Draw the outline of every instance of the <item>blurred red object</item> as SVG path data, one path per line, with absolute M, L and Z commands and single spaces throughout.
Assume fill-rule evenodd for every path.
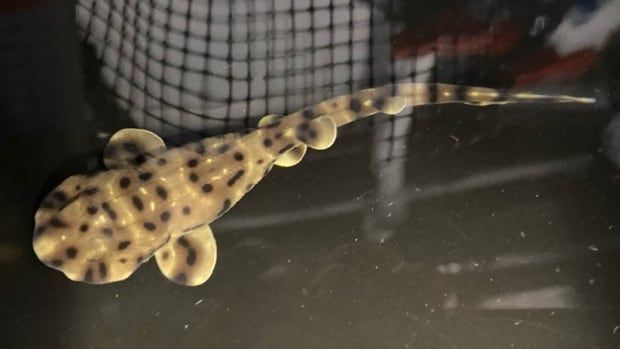
M 514 80 L 515 86 L 523 86 L 541 82 L 559 82 L 572 80 L 578 78 L 589 71 L 599 59 L 599 53 L 591 49 L 586 49 L 575 52 L 565 56 L 558 56 L 554 49 L 548 48 L 536 52 L 517 64 L 511 70 Z
M 462 55 L 500 55 L 506 53 L 523 37 L 523 33 L 515 23 L 507 22 L 495 27 L 491 30 L 480 23 L 472 22 L 465 23 L 461 20 L 456 22 L 446 21 L 444 26 L 438 23 L 431 30 L 424 34 L 419 34 L 420 29 L 408 29 L 396 36 L 393 41 L 393 55 L 395 59 L 420 56 L 433 52 L 442 57 L 450 57 Z
M 33 4 L 39 2 L 36 0 L 1 0 L 0 3 L 0 12 L 9 12 L 23 9 L 31 7 Z

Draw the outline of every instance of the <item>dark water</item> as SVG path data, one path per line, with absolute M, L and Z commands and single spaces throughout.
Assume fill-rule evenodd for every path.
M 620 348 L 620 326 L 618 267 L 620 260 L 620 123 L 617 116 L 617 40 L 612 36 L 596 51 L 597 61 L 571 65 L 558 54 L 542 71 L 554 75 L 585 70 L 558 83 L 530 82 L 534 73 L 514 64 L 537 55 L 545 36 L 498 55 L 487 45 L 487 59 L 479 52 L 437 58 L 434 73 L 439 79 L 503 86 L 543 87 L 546 92 L 565 91 L 599 98 L 597 105 L 517 105 L 477 108 L 457 105 L 422 107 L 395 120 L 380 116 L 342 130 L 335 146 L 325 152 L 313 152 L 297 167 L 275 170 L 227 215 L 213 224 L 219 255 L 215 273 L 207 283 L 194 289 L 175 285 L 161 276 L 154 262 L 147 263 L 126 281 L 97 287 L 73 282 L 38 261 L 31 248 L 33 217 L 41 196 L 73 171 L 95 166 L 102 140 L 97 132 L 111 132 L 132 122 L 98 78 L 97 62 L 78 46 L 73 7 L 65 3 L 33 4 L 26 8 L 8 9 L 1 14 L 2 42 L 0 91 L 2 118 L 0 217 L 0 308 L 3 348 L 205 348 Z M 533 6 L 530 11 L 497 5 L 484 15 L 483 3 L 463 9 L 459 20 L 444 14 L 454 3 L 418 4 L 427 15 L 391 4 L 398 11 L 384 16 L 404 33 L 415 22 L 426 35 L 438 37 L 457 28 L 477 28 L 471 21 L 482 16 L 481 28 L 500 27 L 507 12 L 517 19 L 515 27 L 530 30 L 537 13 L 546 15 L 554 29 L 571 6 L 588 7 L 589 2 L 565 2 L 549 9 Z M 400 53 L 422 48 L 414 35 L 401 34 Z M 559 61 L 570 68 L 555 70 L 548 67 Z

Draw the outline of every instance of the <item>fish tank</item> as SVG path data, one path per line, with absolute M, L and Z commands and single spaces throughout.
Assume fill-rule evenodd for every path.
M 620 344 L 620 99 L 620 0 L 579 1 L 327 0 L 126 0 L 28 1 L 10 0 L 0 4 L 0 53 L 1 166 L 0 308 L 3 324 L 2 348 L 618 348 Z

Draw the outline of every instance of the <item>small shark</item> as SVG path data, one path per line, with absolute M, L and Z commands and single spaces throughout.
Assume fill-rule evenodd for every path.
M 124 280 L 153 256 L 164 276 L 175 283 L 191 286 L 203 284 L 213 273 L 217 257 L 216 243 L 209 224 L 227 212 L 269 172 L 273 165 L 288 167 L 295 165 L 302 159 L 308 147 L 319 150 L 329 148 L 335 141 L 337 128 L 359 119 L 379 113 L 397 115 L 407 107 L 443 103 L 462 103 L 472 105 L 486 105 L 522 102 L 559 102 L 594 103 L 593 99 L 558 95 L 554 96 L 529 93 L 510 93 L 488 88 L 432 83 L 400 83 L 386 86 L 361 90 L 352 94 L 335 97 L 286 116 L 267 115 L 260 120 L 256 129 L 209 138 L 168 150 L 161 138 L 149 131 L 141 129 L 124 129 L 115 133 L 104 148 L 104 163 L 108 170 L 96 174 L 71 176 L 45 197 L 35 215 L 33 247 L 38 258 L 49 267 L 62 271 L 68 279 L 93 284 L 103 284 Z

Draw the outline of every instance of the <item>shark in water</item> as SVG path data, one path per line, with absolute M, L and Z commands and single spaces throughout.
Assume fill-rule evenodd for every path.
M 227 212 L 269 172 L 273 165 L 288 167 L 297 164 L 303 157 L 308 147 L 320 150 L 330 147 L 336 138 L 337 128 L 359 119 L 379 113 L 396 115 L 406 107 L 442 103 L 463 103 L 473 105 L 485 105 L 521 102 L 560 102 L 593 103 L 593 99 L 558 95 L 554 96 L 526 93 L 510 93 L 488 88 L 460 86 L 436 83 L 402 83 L 367 89 L 321 102 L 313 106 L 285 116 L 267 115 L 260 120 L 256 129 L 209 138 L 177 148 L 167 149 L 161 138 L 149 131 L 140 129 L 123 129 L 113 135 L 104 149 L 104 163 L 109 170 L 91 175 L 77 175 L 69 177 L 45 197 L 35 215 L 33 247 L 38 258 L 49 267 L 62 271 L 69 279 L 92 284 L 104 284 L 126 279 L 141 265 L 153 256 L 164 276 L 175 283 L 191 286 L 203 284 L 212 274 L 216 263 L 216 243 L 209 224 Z

